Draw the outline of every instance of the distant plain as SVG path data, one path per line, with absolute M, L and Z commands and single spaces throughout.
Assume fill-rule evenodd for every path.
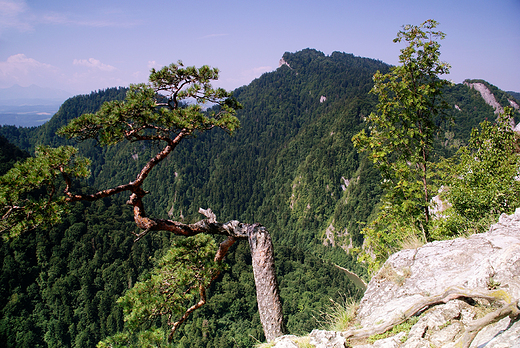
M 0 105 L 0 125 L 12 125 L 20 127 L 32 127 L 41 125 L 50 119 L 59 109 L 61 103 L 52 103 L 54 104 L 34 105 Z

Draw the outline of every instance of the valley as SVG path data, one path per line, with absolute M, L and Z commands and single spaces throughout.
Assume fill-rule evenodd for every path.
M 144 199 L 156 216 L 187 222 L 200 221 L 199 208 L 211 208 L 219 221 L 237 220 L 265 225 L 273 237 L 276 266 L 287 330 L 295 334 L 304 334 L 323 324 L 322 314 L 330 308 L 331 300 L 340 301 L 346 297 L 359 300 L 363 294 L 338 266 L 343 267 L 369 280 L 366 267 L 356 261 L 356 253 L 363 245 L 362 227 L 375 215 L 381 194 L 380 175 L 365 155 L 358 153 L 350 139 L 365 126 L 364 120 L 376 107 L 377 97 L 368 93 L 373 85 L 372 76 L 376 71 L 387 72 L 391 67 L 380 61 L 339 52 L 327 55 L 312 49 L 284 53 L 281 67 L 232 92 L 243 108 L 236 113 L 241 126 L 232 137 L 218 129 L 199 134 L 183 142 L 149 177 L 144 189 L 152 193 Z M 168 247 L 173 236 L 166 232 L 151 233 L 135 244 L 131 232 L 137 232 L 125 195 L 93 202 L 77 202 L 63 223 L 45 231 L 37 229 L 14 240 L 0 242 L 0 257 L 3 267 L 0 276 L 0 339 L 10 347 L 94 347 L 100 340 L 121 330 L 124 316 L 115 301 L 123 292 L 149 273 L 154 261 Z M 226 260 L 230 266 L 210 288 L 206 305 L 192 315 L 176 334 L 174 347 L 250 347 L 264 339 L 256 306 L 250 254 L 245 243 L 236 243 Z M 67 99 L 50 120 L 37 127 L 27 128 L 1 126 L 0 132 L 9 142 L 32 154 L 37 144 L 57 146 L 67 144 L 77 145 L 81 154 L 91 159 L 91 177 L 76 184 L 97 188 L 111 187 L 130 181 L 158 148 L 154 142 L 120 144 L 100 148 L 92 139 L 78 144 L 55 135 L 56 130 L 72 119 L 85 113 L 96 112 L 106 100 L 123 100 L 127 88 L 112 88 Z M 446 87 L 445 96 L 450 107 L 438 122 L 442 126 L 435 142 L 438 156 L 449 157 L 468 141 L 472 128 L 494 115 L 494 108 L 486 103 L 479 92 L 469 86 L 470 82 Z M 501 107 L 509 106 L 514 97 L 483 81 Z

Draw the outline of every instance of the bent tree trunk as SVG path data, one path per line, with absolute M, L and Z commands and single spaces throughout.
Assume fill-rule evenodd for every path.
M 125 191 L 131 191 L 132 193 L 127 203 L 133 207 L 134 215 L 134 220 L 142 232 L 135 235 L 137 241 L 152 231 L 169 231 L 182 236 L 193 236 L 200 233 L 228 236 L 225 242 L 221 243 L 215 259 L 219 261 L 223 260 L 230 246 L 237 240 L 248 239 L 250 246 L 257 297 L 258 308 L 266 340 L 270 342 L 284 333 L 282 308 L 274 263 L 274 255 L 272 242 L 269 232 L 259 224 L 246 224 L 235 220 L 224 223 L 217 223 L 215 214 L 209 209 L 199 209 L 199 212 L 208 218 L 192 224 L 186 224 L 177 221 L 153 218 L 146 215 L 142 198 L 148 193 L 141 188 L 140 182 L 136 181 L 129 184 L 122 185 L 114 189 L 106 190 L 91 195 L 77 195 L 69 194 L 67 199 L 72 202 L 81 200 L 92 201 Z M 205 296 L 201 295 L 202 305 L 205 301 Z M 179 324 L 185 320 L 184 315 Z M 174 325 L 173 330 L 174 331 L 178 325 Z M 188 310 L 187 315 L 192 312 Z
M 209 209 L 198 209 L 200 213 L 208 218 L 192 224 L 185 224 L 175 221 L 147 218 L 138 198 L 135 194 L 129 202 L 134 206 L 134 219 L 139 227 L 146 230 L 137 236 L 137 240 L 152 230 L 167 230 L 179 235 L 192 236 L 201 233 L 216 235 L 224 235 L 228 237 L 225 241 L 221 243 L 215 259 L 222 261 L 230 247 L 238 240 L 245 239 L 249 241 L 257 298 L 258 309 L 265 337 L 269 342 L 284 334 L 283 314 L 274 261 L 274 251 L 271 236 L 265 227 L 260 224 L 247 224 L 234 220 L 224 223 L 217 222 L 215 214 Z
M 231 133 L 240 125 L 235 113 L 241 106 L 230 93 L 220 89 L 213 89 L 209 81 L 218 79 L 218 70 L 204 66 L 199 69 L 192 67 L 184 68 L 181 63 L 165 67 L 158 71 L 153 70 L 150 76 L 150 84 L 132 87 L 124 102 L 108 102 L 95 114 L 84 114 L 61 129 L 59 133 L 78 140 L 96 139 L 101 145 L 110 145 L 124 141 L 164 142 L 165 146 L 146 162 L 133 181 L 90 194 L 77 194 L 72 191 L 72 179 L 86 177 L 86 163 L 83 159 L 71 160 L 75 152 L 70 151 L 64 155 L 54 156 L 52 172 L 60 171 L 65 183 L 64 200 L 57 196 L 53 187 L 47 201 L 59 199 L 60 204 L 81 201 L 93 201 L 125 192 L 131 193 L 127 203 L 133 207 L 134 220 L 142 232 L 135 233 L 136 241 L 153 231 L 169 231 L 177 235 L 192 236 L 201 233 L 226 236 L 227 240 L 221 243 L 215 257 L 215 261 L 222 261 L 231 245 L 238 239 L 246 239 L 250 242 L 260 315 L 266 338 L 270 341 L 283 333 L 283 323 L 279 293 L 275 274 L 272 243 L 268 232 L 259 225 L 243 224 L 237 221 L 218 223 L 214 213 L 209 209 L 200 212 L 208 218 L 193 224 L 186 224 L 176 221 L 147 217 L 143 200 L 147 193 L 142 186 L 154 167 L 168 157 L 183 139 L 213 128 L 219 128 Z M 205 114 L 200 107 L 185 109 L 180 106 L 188 98 L 196 98 L 196 105 L 201 106 L 208 102 L 220 106 L 215 112 Z M 173 332 L 191 312 L 205 303 L 205 289 L 201 288 L 200 293 L 201 300 L 187 311 L 177 324 L 173 324 Z M 175 117 L 164 117 L 164 111 Z M 8 208 L 8 212 L 15 208 L 19 204 Z M 113 115 L 117 115 L 117 120 L 113 121 Z
M 248 238 L 252 259 L 252 263 L 256 289 L 258 308 L 261 322 L 263 326 L 264 333 L 268 342 L 272 341 L 276 338 L 283 335 L 284 330 L 282 309 L 274 262 L 273 244 L 269 232 L 262 226 L 256 224 L 248 228 Z

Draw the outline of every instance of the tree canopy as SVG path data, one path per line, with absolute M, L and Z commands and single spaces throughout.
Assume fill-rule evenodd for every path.
M 450 83 L 438 77 L 449 72 L 449 64 L 440 61 L 440 44 L 435 40 L 444 38 L 446 34 L 434 30 L 438 24 L 435 20 L 428 20 L 420 25 L 405 25 L 394 40 L 396 43 L 404 41 L 408 44 L 401 52 L 399 59 L 400 65 L 392 68 L 388 74 L 374 73 L 374 85 L 371 92 L 378 95 L 379 101 L 376 112 L 372 112 L 366 119 L 368 126 L 368 132 L 364 129 L 353 137 L 354 144 L 361 151 L 367 151 L 369 157 L 380 171 L 383 181 L 384 194 L 378 218 L 364 230 L 366 246 L 380 261 L 397 248 L 400 241 L 410 235 L 417 236 L 425 241 L 431 241 L 430 230 L 431 220 L 429 210 L 435 188 L 432 183 L 433 154 L 435 137 L 439 121 L 444 105 L 441 99 L 443 88 Z
M 460 148 L 456 155 L 442 162 L 443 170 L 442 182 L 444 186 L 442 197 L 447 203 L 447 209 L 438 212 L 439 234 L 447 236 L 485 232 L 489 225 L 495 222 L 502 213 L 512 214 L 516 208 L 520 207 L 520 182 L 518 178 L 520 170 L 520 161 L 518 136 L 512 128 L 511 124 L 513 109 L 506 106 L 503 113 L 499 114 L 495 122 L 485 121 L 481 122 L 479 128 L 474 128 L 468 145 Z
M 142 188 L 144 181 L 154 166 L 165 158 L 172 152 L 182 139 L 213 128 L 218 127 L 231 133 L 240 125 L 234 114 L 239 105 L 230 93 L 220 88 L 212 89 L 210 82 L 218 77 L 218 69 L 186 67 L 180 62 L 158 70 L 151 69 L 150 84 L 131 85 L 124 101 L 117 100 L 104 103 L 101 110 L 93 114 L 85 114 L 59 129 L 57 134 L 80 141 L 94 139 L 101 145 L 113 145 L 124 140 L 131 141 L 158 141 L 166 143 L 164 148 L 148 161 L 132 182 L 89 194 L 77 193 L 73 192 L 73 178 L 84 178 L 89 175 L 87 159 L 77 156 L 77 150 L 70 146 L 62 146 L 56 149 L 48 147 L 38 147 L 35 157 L 15 166 L 3 179 L 3 191 L 0 195 L 0 203 L 2 211 L 1 232 L 10 231 L 10 236 L 14 236 L 26 230 L 42 224 L 58 222 L 67 208 L 66 203 L 82 200 L 95 200 L 129 190 L 137 224 L 145 230 L 176 228 L 164 220 L 153 221 L 145 216 L 141 199 L 147 194 Z M 212 112 L 207 113 L 202 110 L 205 103 L 215 105 Z M 59 193 L 56 181 L 63 179 L 66 187 Z M 43 195 L 33 194 L 36 189 L 42 189 L 46 191 Z M 182 234 L 190 233 L 180 229 Z
M 10 170 L 0 181 L 0 205 L 2 209 L 2 232 L 10 231 L 8 237 L 12 237 L 37 226 L 54 224 L 60 221 L 72 202 L 97 200 L 124 192 L 129 192 L 130 196 L 127 203 L 132 206 L 135 224 L 143 231 L 136 234 L 136 241 L 151 231 L 167 231 L 184 236 L 194 236 L 201 233 L 221 235 L 228 237 L 216 249 L 213 263 L 217 265 L 202 275 L 207 267 L 198 259 L 186 259 L 182 266 L 193 273 L 183 273 L 185 278 L 191 277 L 191 285 L 175 286 L 171 279 L 158 280 L 160 289 L 146 281 L 138 286 L 140 312 L 149 310 L 146 301 L 140 301 L 150 295 L 153 303 L 162 302 L 162 306 L 143 317 L 149 320 L 155 315 L 168 316 L 168 324 L 171 330 L 167 340 L 172 340 L 173 333 L 191 312 L 205 303 L 205 290 L 218 275 L 224 258 L 229 248 L 239 239 L 249 239 L 257 288 L 259 310 L 266 337 L 269 341 L 283 332 L 283 320 L 274 267 L 273 248 L 269 233 L 260 224 L 246 225 L 234 220 L 224 224 L 218 222 L 211 210 L 200 210 L 207 219 L 191 224 L 165 219 L 148 217 L 143 199 L 148 193 L 142 186 L 153 168 L 170 154 L 183 139 L 214 128 L 220 128 L 231 134 L 240 124 L 234 114 L 241 106 L 230 93 L 221 88 L 214 89 L 210 82 L 218 78 L 218 70 L 204 66 L 200 68 L 186 67 L 180 61 L 157 71 L 152 69 L 148 84 L 131 85 L 124 101 L 116 100 L 104 103 L 100 110 L 93 114 L 84 114 L 58 130 L 57 134 L 80 141 L 93 139 L 103 146 L 111 146 L 123 141 L 145 141 L 164 144 L 162 148 L 141 168 L 134 180 L 126 184 L 91 193 L 77 192 L 73 179 L 87 177 L 89 160 L 76 156 L 77 150 L 72 146 L 62 146 L 58 148 L 39 147 L 36 156 Z M 173 298 L 178 301 L 196 288 L 200 297 L 198 303 L 187 309 L 178 321 L 171 318 L 179 312 L 180 304 L 172 304 Z M 201 240 L 201 248 L 193 246 L 191 253 L 195 255 L 209 246 L 209 240 Z M 63 179 L 64 189 L 60 192 L 56 180 Z M 126 316 L 129 323 L 133 322 L 134 314 Z M 169 278 L 178 278 L 182 274 L 178 271 Z M 179 247 L 173 247 L 173 255 L 178 255 Z M 207 111 L 202 110 L 207 106 L 212 108 Z

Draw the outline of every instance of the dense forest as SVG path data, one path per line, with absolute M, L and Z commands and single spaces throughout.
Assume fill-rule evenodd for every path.
M 372 76 L 378 70 L 385 72 L 391 68 L 382 62 L 338 52 L 327 56 L 315 50 L 308 49 L 295 53 L 285 53 L 279 68 L 234 91 L 234 96 L 244 106 L 237 114 L 242 126 L 232 137 L 218 130 L 201 134 L 182 143 L 169 158 L 152 173 L 145 188 L 151 192 L 147 204 L 157 215 L 187 221 L 199 220 L 198 208 L 211 208 L 222 222 L 233 219 L 265 225 L 274 238 L 276 262 L 287 330 L 298 335 L 323 325 L 321 315 L 331 306 L 331 301 L 341 301 L 346 297 L 360 298 L 361 292 L 335 264 L 348 268 L 366 277 L 366 271 L 351 250 L 362 246 L 361 224 L 370 219 L 381 194 L 379 174 L 365 157 L 354 149 L 351 138 L 364 127 L 363 119 L 375 108 L 378 98 L 368 93 L 372 86 Z M 124 204 L 125 196 L 88 203 L 76 203 L 65 222 L 45 231 L 38 229 L 0 245 L 1 276 L 0 289 L 0 340 L 7 347 L 94 347 L 98 341 L 121 330 L 123 323 L 122 309 L 116 304 L 117 298 L 147 273 L 174 236 L 164 232 L 150 234 L 135 244 L 131 232 L 136 230 L 129 207 Z M 176 334 L 174 347 L 247 347 L 264 340 L 256 305 L 250 254 L 245 243 L 237 243 L 227 259 L 230 267 L 210 289 L 208 303 L 193 315 Z M 48 123 L 34 128 L 0 127 L 1 167 L 2 174 L 19 158 L 27 157 L 39 143 L 56 146 L 70 142 L 55 135 L 57 129 L 81 114 L 98 110 L 104 101 L 124 98 L 127 88 L 113 88 L 68 99 Z M 83 155 L 92 159 L 92 176 L 80 185 L 104 188 L 127 182 L 152 155 L 157 145 L 129 143 L 101 148 L 92 140 L 77 145 Z M 444 94 L 451 107 L 440 122 L 442 131 L 437 136 L 439 152 L 449 156 L 468 140 L 472 127 L 493 115 L 493 108 L 485 103 L 478 92 L 463 84 L 448 87 Z M 510 95 L 487 83 L 501 105 L 507 106 Z

